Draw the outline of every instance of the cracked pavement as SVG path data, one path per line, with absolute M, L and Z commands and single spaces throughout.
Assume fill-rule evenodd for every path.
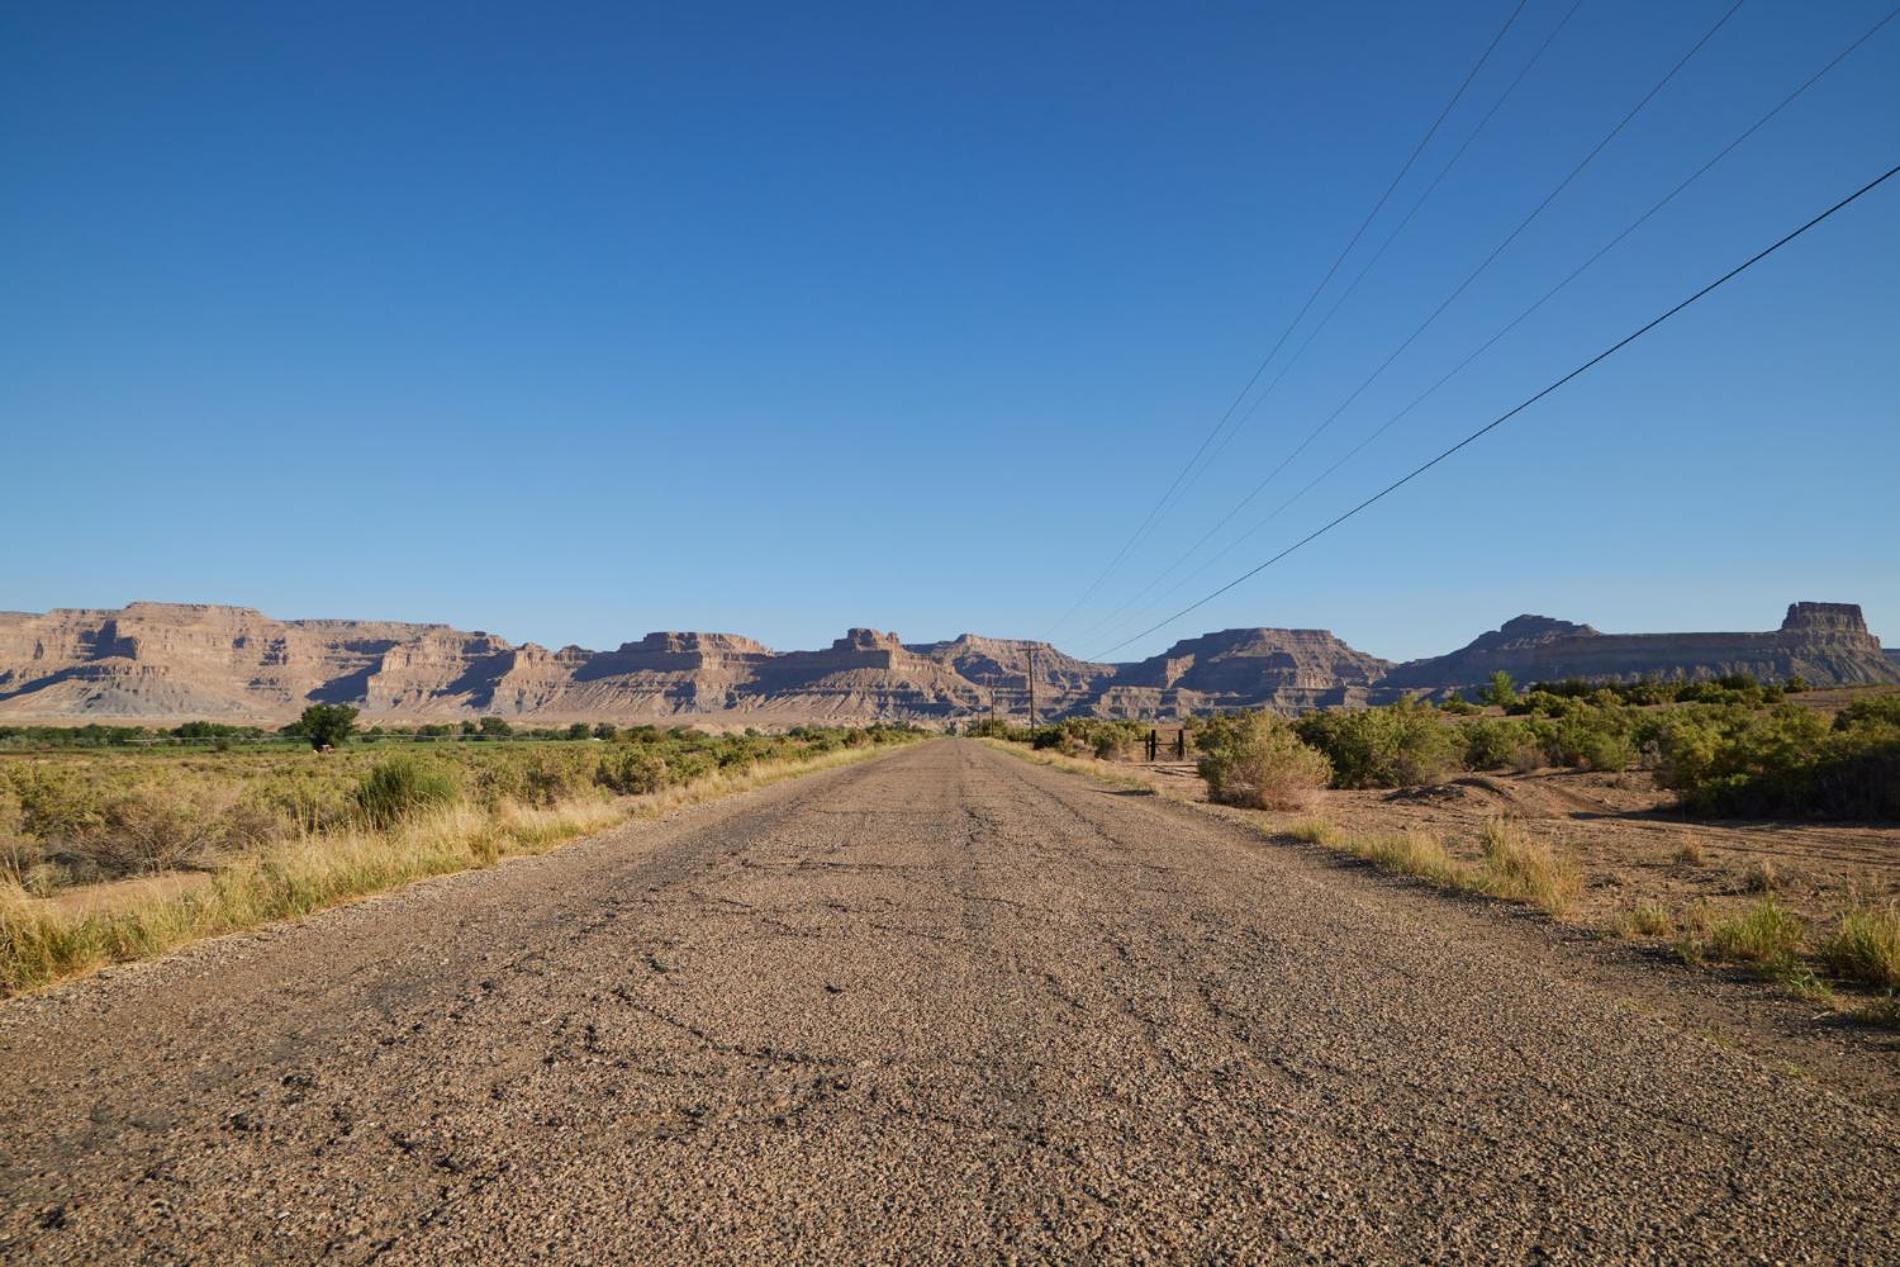
M 1900 1149 L 1890 1117 L 1637 1009 L 1586 979 L 1527 963 L 1405 891 L 1340 872 L 1182 807 L 1021 762 L 968 741 L 940 741 L 763 789 L 495 869 L 427 883 L 282 927 L 220 940 L 0 1008 L 0 1257 L 10 1262 L 693 1262 L 1098 1260 L 1893 1261 L 1900 1258 Z

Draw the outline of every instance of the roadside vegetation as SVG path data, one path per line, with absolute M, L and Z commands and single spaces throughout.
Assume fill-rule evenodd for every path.
M 1606 772 L 1650 771 L 1685 813 L 1698 816 L 1862 820 L 1900 819 L 1900 694 L 1879 695 L 1854 701 L 1832 717 L 1789 701 L 1803 684 L 1763 684 L 1742 675 L 1704 682 L 1598 684 L 1577 680 L 1538 684 L 1521 691 L 1502 673 L 1472 696 L 1433 703 L 1412 698 L 1376 708 L 1319 710 L 1290 721 L 1290 735 L 1326 761 L 1329 785 L 1343 790 L 1429 786 L 1459 774 L 1564 769 Z M 1254 786 L 1278 797 L 1282 778 L 1295 781 L 1316 767 L 1280 742 L 1285 724 L 1270 713 L 1189 718 L 1190 746 L 1218 799 L 1245 805 Z M 1073 755 L 1125 760 L 1140 754 L 1153 724 L 1111 719 L 1069 719 L 1032 729 L 984 719 L 965 732 Z M 1281 768 L 1270 777 L 1236 778 L 1243 765 L 1259 766 L 1269 748 Z
M 427 876 L 484 866 L 604 829 L 645 808 L 664 808 L 919 738 L 923 731 L 878 725 L 859 729 L 802 727 L 780 734 L 703 735 L 684 728 L 628 727 L 596 743 L 544 742 L 473 743 L 390 750 L 331 731 L 322 752 L 301 735 L 297 746 L 183 753 L 108 746 L 0 756 L 0 996 L 110 963 L 139 958 L 197 938 L 300 915 Z
M 1900 905 L 1890 871 L 1862 873 L 1822 852 L 1773 854 L 1777 838 L 1754 828 L 1667 829 L 1654 819 L 1657 809 L 1695 820 L 1770 820 L 1803 830 L 1878 833 L 1900 818 L 1900 693 L 1855 693 L 1834 713 L 1799 701 L 1804 683 L 1767 684 L 1740 676 L 1705 682 L 1545 683 L 1522 688 L 1501 674 L 1468 697 L 1309 713 L 1292 720 L 1255 712 L 1188 720 L 1188 750 L 1209 802 L 1300 815 L 1272 829 L 1439 887 L 1515 902 L 1655 948 L 1684 962 L 1743 971 L 1874 1021 L 1900 1019 Z M 1515 790 L 1575 771 L 1603 776 L 1578 787 L 1612 788 L 1648 822 L 1641 833 L 1612 826 L 1582 830 L 1560 816 L 1520 818 Z M 1034 729 L 998 727 L 998 737 L 1079 756 L 1142 756 L 1151 723 L 1074 720 Z M 1325 787 L 1340 793 L 1419 788 L 1420 796 L 1323 801 Z M 1622 842 L 1607 856 L 1584 840 L 1653 841 L 1638 853 Z M 1178 761 L 1154 786 L 1185 792 Z M 1732 836 L 1743 849 L 1709 847 Z M 1337 804 L 1350 826 L 1327 817 Z M 1467 779 L 1496 772 L 1508 781 Z M 1471 788 L 1445 786 L 1465 777 Z
M 610 722 L 593 723 L 577 722 L 561 727 L 518 727 L 499 716 L 442 723 L 361 726 L 357 709 L 341 705 L 317 705 L 307 709 L 299 719 L 277 728 L 199 720 L 165 728 L 91 723 L 81 726 L 0 723 L 0 753 L 76 749 L 229 749 L 290 750 L 349 742 L 366 745 L 411 743 L 432 746 L 465 742 L 530 742 L 612 740 L 621 728 Z

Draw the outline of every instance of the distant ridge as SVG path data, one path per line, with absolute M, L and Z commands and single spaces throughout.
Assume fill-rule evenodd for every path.
M 1027 708 L 1032 660 L 1039 716 L 1159 717 L 1246 707 L 1286 711 L 1383 702 L 1405 693 L 1444 693 L 1476 685 L 1500 669 L 1521 682 L 1574 676 L 1625 680 L 1646 676 L 1696 679 L 1741 672 L 1773 680 L 1799 674 L 1816 685 L 1900 682 L 1900 657 L 1881 648 L 1852 604 L 1795 603 L 1778 630 L 1761 633 L 1604 634 L 1585 624 L 1521 615 L 1448 655 L 1398 665 L 1361 652 L 1324 630 L 1241 628 L 1183 639 L 1161 654 L 1134 664 L 1087 663 L 1044 643 L 966 633 L 948 641 L 905 644 L 895 634 L 854 627 L 824 650 L 778 651 L 735 633 L 657 631 L 608 651 L 545 647 L 432 623 L 341 620 L 278 620 L 246 607 L 136 602 L 121 608 L 0 614 L 0 720 L 173 722 L 198 718 L 279 722 L 313 702 L 352 703 L 371 721 L 440 721 L 494 714 L 553 723 L 587 719 L 730 725 L 888 720 L 939 721 L 1001 711 L 1020 718 Z
M 1818 685 L 1857 685 L 1895 682 L 1896 665 L 1869 631 L 1858 604 L 1799 602 L 1791 604 L 1778 631 L 1749 633 L 1604 634 L 1591 627 L 1532 615 L 1519 616 L 1452 654 L 1398 665 L 1383 681 L 1384 688 L 1440 690 L 1475 685 L 1500 670 L 1523 682 L 1571 677 L 1621 681 L 1650 677 L 1694 679 L 1744 673 L 1768 681 L 1798 676 Z

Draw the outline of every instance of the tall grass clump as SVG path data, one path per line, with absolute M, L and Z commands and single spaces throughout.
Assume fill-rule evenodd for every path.
M 1900 987 L 1900 906 L 1891 903 L 1883 907 L 1859 905 L 1843 913 L 1821 947 L 1821 957 L 1831 970 L 1843 977 L 1891 989 Z
M 1425 880 L 1440 886 L 1460 889 L 1472 887 L 1472 878 L 1468 868 L 1452 858 L 1439 838 L 1420 831 L 1409 831 L 1354 840 L 1345 845 L 1348 851 L 1387 871 Z
M 452 770 L 412 756 L 404 755 L 383 760 L 362 777 L 355 792 L 355 802 L 370 826 L 387 829 L 424 811 L 454 804 L 462 798 L 461 784 Z
M 1335 846 L 1342 842 L 1343 835 L 1338 826 L 1326 818 L 1310 817 L 1291 823 L 1285 830 L 1288 835 L 1304 842 L 1326 846 Z
M 1556 851 L 1549 843 L 1527 836 L 1517 824 L 1504 820 L 1493 820 L 1485 825 L 1480 836 L 1483 850 L 1482 884 L 1486 892 L 1497 897 L 1529 904 L 1555 916 L 1567 912 L 1582 894 L 1584 882 L 1582 870 L 1573 859 Z
M 1271 712 L 1252 712 L 1213 719 L 1196 733 L 1195 742 L 1201 754 L 1196 768 L 1208 787 L 1209 799 L 1219 803 L 1266 810 L 1299 810 L 1307 807 L 1333 774 L 1325 756 L 1300 741 L 1286 721 Z
M 1722 960 L 1752 964 L 1771 970 L 1785 969 L 1796 962 L 1805 931 L 1801 919 L 1770 896 L 1761 899 L 1739 912 L 1716 921 L 1709 933 L 1708 948 L 1714 957 Z

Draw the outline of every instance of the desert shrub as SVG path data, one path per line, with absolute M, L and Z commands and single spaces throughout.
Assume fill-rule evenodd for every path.
M 1222 717 L 1197 732 L 1196 743 L 1202 754 L 1197 767 L 1213 801 L 1252 808 L 1285 810 L 1304 808 L 1328 782 L 1333 772 L 1324 756 L 1302 742 L 1282 717 L 1264 711 Z
M 602 755 L 595 779 L 611 791 L 625 795 L 651 794 L 666 786 L 666 760 L 650 746 L 634 744 L 617 745 L 616 750 Z
M 520 762 L 521 790 L 515 799 L 526 805 L 552 807 L 566 800 L 580 796 L 594 787 L 594 767 L 589 753 L 576 754 L 570 750 L 543 748 L 528 753 Z
M 1630 718 L 1627 710 L 1613 704 L 1590 704 L 1568 712 L 1543 727 L 1545 752 L 1552 764 L 1596 770 L 1623 771 L 1633 764 L 1637 755 Z
M 1028 737 L 1033 748 L 1055 750 L 1068 755 L 1089 754 L 1104 760 L 1125 758 L 1139 751 L 1151 729 L 1151 724 L 1124 720 L 1093 718 L 1070 718 L 1054 724 L 1037 727 Z
M 1900 694 L 1887 694 L 1853 701 L 1834 717 L 1833 728 L 1838 732 L 1881 727 L 1900 730 Z
M 405 754 L 377 763 L 360 781 L 355 793 L 356 804 L 365 818 L 374 826 L 387 828 L 420 812 L 454 803 L 461 798 L 461 784 L 452 769 Z
M 1844 912 L 1821 948 L 1822 958 L 1832 970 L 1842 976 L 1887 988 L 1900 987 L 1900 906 L 1890 903 L 1883 907 L 1861 905 Z
M 99 821 L 66 841 L 62 850 L 87 872 L 103 880 L 171 870 L 203 868 L 225 836 L 221 808 L 204 795 L 194 796 L 176 787 L 144 787 L 121 792 L 104 801 Z
M 1494 896 L 1529 904 L 1557 916 L 1568 910 L 1583 892 L 1583 874 L 1574 860 L 1557 852 L 1549 843 L 1529 837 L 1518 825 L 1502 819 L 1486 823 L 1480 839 L 1484 850 L 1483 888 Z
M 1862 818 L 1900 817 L 1900 731 L 1873 719 L 1832 728 L 1811 710 L 1785 704 L 1754 710 L 1729 705 L 1671 710 L 1657 725 L 1655 733 L 1659 780 L 1680 795 L 1683 806 L 1693 812 L 1739 816 L 1776 816 Z
M 1534 767 L 1541 752 L 1541 746 L 1531 728 L 1520 720 L 1478 717 L 1462 724 L 1459 734 L 1463 742 L 1463 762 L 1467 769 L 1482 771 L 1501 769 Z
M 1517 694 L 1513 680 L 1507 672 L 1500 670 L 1490 675 L 1485 686 L 1478 691 L 1477 698 L 1479 703 L 1508 709 L 1517 702 Z
M 1335 786 L 1345 788 L 1414 786 L 1435 781 L 1459 764 L 1462 754 L 1459 734 L 1434 710 L 1409 699 L 1383 708 L 1308 713 L 1293 724 L 1298 737 L 1324 754 L 1332 767 Z

